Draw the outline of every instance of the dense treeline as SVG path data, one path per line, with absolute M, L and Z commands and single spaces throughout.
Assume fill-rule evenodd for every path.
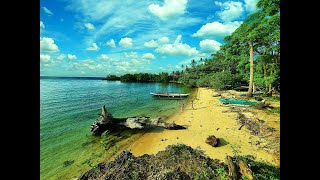
M 212 54 L 211 58 L 207 59 L 192 60 L 190 65 L 182 66 L 182 70 L 174 72 L 170 74 L 166 73 L 154 74 L 128 74 L 118 78 L 122 81 L 146 81 L 167 82 L 172 81 L 195 87 L 211 87 L 219 90 L 242 85 L 248 86 L 248 96 L 252 96 L 252 91 L 257 87 L 265 91 L 266 94 L 271 95 L 272 92 L 279 91 L 280 77 L 280 0 L 260 0 L 257 4 L 259 10 L 246 18 L 243 22 L 231 35 L 224 38 L 225 44 L 220 47 L 220 50 Z
M 178 71 L 174 71 L 170 74 L 165 72 L 162 72 L 158 74 L 144 73 L 130 74 L 126 74 L 121 76 L 109 75 L 105 78 L 103 79 L 108 80 L 118 80 L 126 82 L 177 82 L 180 75 L 180 72 Z
M 179 79 L 180 82 L 193 86 L 209 86 L 216 89 L 224 89 L 230 86 L 235 87 L 244 83 L 248 85 L 248 96 L 252 96 L 252 91 L 258 86 L 266 92 L 264 93 L 271 95 L 273 91 L 279 90 L 280 78 L 280 0 L 260 0 L 257 4 L 259 10 L 248 17 L 243 22 L 231 35 L 224 38 L 225 43 L 216 53 L 212 54 L 212 58 L 205 60 L 201 59 L 198 61 L 192 60 L 190 67 L 184 67 L 184 71 Z

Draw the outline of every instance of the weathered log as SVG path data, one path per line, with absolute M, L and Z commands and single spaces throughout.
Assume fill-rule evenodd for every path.
M 226 165 L 227 164 L 229 172 L 228 177 L 229 175 L 229 179 L 234 180 L 238 180 L 238 177 L 236 167 L 232 160 L 232 157 L 228 156 L 226 156 L 225 161 Z
M 266 103 L 266 102 L 262 100 L 261 102 L 254 105 L 253 107 L 255 107 L 257 109 L 262 110 L 268 108 L 272 109 L 275 107 L 271 106 L 271 104 L 270 103 Z
M 248 167 L 244 161 L 240 160 L 239 162 L 240 172 L 245 179 L 252 180 L 254 179 L 252 173 L 251 169 Z
M 208 136 L 208 137 L 205 142 L 210 145 L 214 147 L 217 147 L 219 145 L 220 141 L 220 140 L 213 135 L 212 135 Z
M 98 136 L 102 134 L 104 131 L 109 130 L 115 129 L 120 126 L 124 126 L 131 129 L 142 129 L 148 127 L 159 127 L 172 130 L 185 129 L 187 129 L 186 128 L 180 125 L 178 125 L 174 123 L 170 123 L 160 122 L 160 117 L 154 118 L 140 116 L 136 117 L 120 118 L 114 118 L 111 113 L 109 113 L 103 105 L 102 110 L 102 111 L 99 118 L 91 126 L 91 131 L 93 134 Z

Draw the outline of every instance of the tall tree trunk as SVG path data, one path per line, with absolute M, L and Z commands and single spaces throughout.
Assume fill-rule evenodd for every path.
M 250 45 L 250 78 L 249 85 L 248 94 L 246 94 L 250 97 L 252 97 L 253 82 L 254 78 L 254 69 L 253 54 L 253 46 L 251 41 L 249 45 Z
M 271 96 L 272 96 L 272 83 L 269 84 L 269 88 L 268 95 Z M 274 63 L 272 63 L 272 66 L 270 72 L 270 76 L 273 76 L 274 72 Z
M 263 63 L 264 76 L 265 86 L 265 91 L 267 91 L 267 85 L 266 81 L 267 75 L 267 67 L 266 63 Z

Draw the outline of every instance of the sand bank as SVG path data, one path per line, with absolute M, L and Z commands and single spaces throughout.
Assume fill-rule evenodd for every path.
M 168 119 L 167 122 L 174 122 L 177 124 L 186 126 L 187 130 L 165 130 L 158 132 L 148 132 L 130 145 L 127 149 L 131 151 L 134 155 L 139 156 L 145 154 L 154 154 L 165 149 L 165 147 L 172 144 L 181 143 L 203 150 L 205 154 L 214 159 L 224 160 L 225 156 L 228 155 L 234 156 L 236 152 L 242 155 L 253 155 L 258 160 L 266 161 L 275 165 L 279 165 L 279 158 L 272 154 L 264 150 L 258 148 L 253 142 L 259 138 L 252 135 L 244 128 L 238 130 L 240 126 L 235 119 L 237 114 L 235 113 L 223 113 L 222 111 L 230 109 L 228 107 L 220 106 L 221 104 L 217 97 L 212 97 L 212 89 L 199 88 L 194 103 L 194 109 L 192 108 L 191 103 L 187 104 L 184 110 L 177 113 Z M 214 135 L 221 140 L 221 145 L 215 148 L 205 143 L 206 138 L 210 135 Z M 273 124 L 279 133 L 279 123 Z M 268 115 L 264 115 L 264 121 L 268 121 Z M 279 117 L 275 117 L 276 121 L 279 121 Z

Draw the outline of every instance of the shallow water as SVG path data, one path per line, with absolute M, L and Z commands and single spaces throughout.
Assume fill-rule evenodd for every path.
M 98 79 L 70 78 L 40 78 L 40 179 L 70 179 L 90 169 L 99 162 L 108 158 L 107 154 L 101 145 L 100 138 L 92 136 L 90 132 L 90 126 L 96 119 L 101 111 L 101 107 L 105 104 L 108 111 L 112 113 L 114 117 L 122 117 L 143 115 L 151 117 L 162 116 L 169 116 L 181 107 L 181 104 L 186 102 L 187 99 L 181 100 L 165 100 L 153 97 L 148 93 L 153 92 L 162 91 L 188 93 L 192 91 L 190 88 L 180 85 L 171 83 L 124 83 L 117 81 L 103 81 Z

